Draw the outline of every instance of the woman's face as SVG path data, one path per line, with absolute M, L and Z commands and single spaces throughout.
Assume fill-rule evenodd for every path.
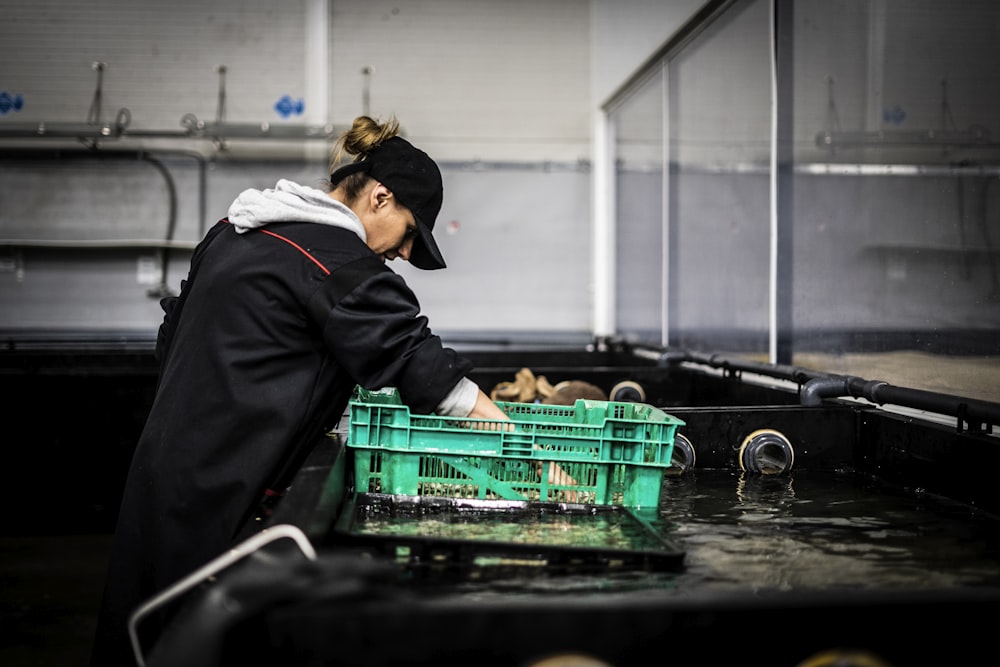
M 408 261 L 417 232 L 415 219 L 411 211 L 398 203 L 390 191 L 381 184 L 376 184 L 370 200 L 371 204 L 368 215 L 361 219 L 366 229 L 368 246 L 385 261 L 390 261 L 398 257 Z

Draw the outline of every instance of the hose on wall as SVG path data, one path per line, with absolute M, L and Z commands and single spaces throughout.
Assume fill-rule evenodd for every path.
M 206 159 L 198 153 L 189 151 L 157 151 L 125 149 L 96 149 L 89 147 L 82 147 L 78 149 L 54 148 L 34 149 L 30 148 L 0 149 L 0 160 L 36 160 L 40 159 L 60 161 L 71 159 L 102 160 L 138 160 L 150 164 L 163 178 L 168 198 L 168 212 L 166 226 L 163 237 L 163 242 L 159 284 L 148 292 L 149 297 L 159 298 L 168 294 L 168 277 L 169 257 L 177 225 L 177 190 L 174 178 L 161 157 L 176 156 L 194 159 L 198 165 L 199 179 L 199 237 L 205 233 L 207 204 L 206 185 Z

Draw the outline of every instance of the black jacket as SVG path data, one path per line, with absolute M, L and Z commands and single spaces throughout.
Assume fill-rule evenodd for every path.
M 127 652 L 126 621 L 138 605 L 227 550 L 267 489 L 286 482 L 277 475 L 303 448 L 337 425 L 356 383 L 368 388 L 397 387 L 403 400 L 417 413 L 431 412 L 472 366 L 430 332 L 415 297 L 402 278 L 383 265 L 362 240 L 348 230 L 311 223 L 278 223 L 240 235 L 225 221 L 218 222 L 197 248 L 179 300 L 166 299 L 158 346 L 162 366 L 156 395 L 132 462 L 121 507 L 98 638 Z M 95 665 L 103 648 L 95 646 Z

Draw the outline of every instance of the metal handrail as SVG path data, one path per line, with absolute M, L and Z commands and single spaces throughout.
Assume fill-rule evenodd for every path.
M 138 667 L 146 667 L 138 635 L 138 624 L 150 614 L 206 580 L 270 543 L 283 538 L 292 539 L 309 560 L 316 560 L 317 553 L 301 529 L 289 524 L 282 524 L 262 530 L 190 574 L 141 605 L 130 617 L 128 627 L 131 643 Z

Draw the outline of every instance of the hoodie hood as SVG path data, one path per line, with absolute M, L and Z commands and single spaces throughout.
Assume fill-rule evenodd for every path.
M 250 189 L 244 190 L 234 201 L 228 210 L 228 218 L 238 233 L 260 228 L 274 222 L 307 222 L 349 229 L 358 235 L 361 240 L 367 242 L 367 236 L 361 221 L 347 206 L 320 190 L 282 179 L 278 181 L 274 188 L 262 190 Z

